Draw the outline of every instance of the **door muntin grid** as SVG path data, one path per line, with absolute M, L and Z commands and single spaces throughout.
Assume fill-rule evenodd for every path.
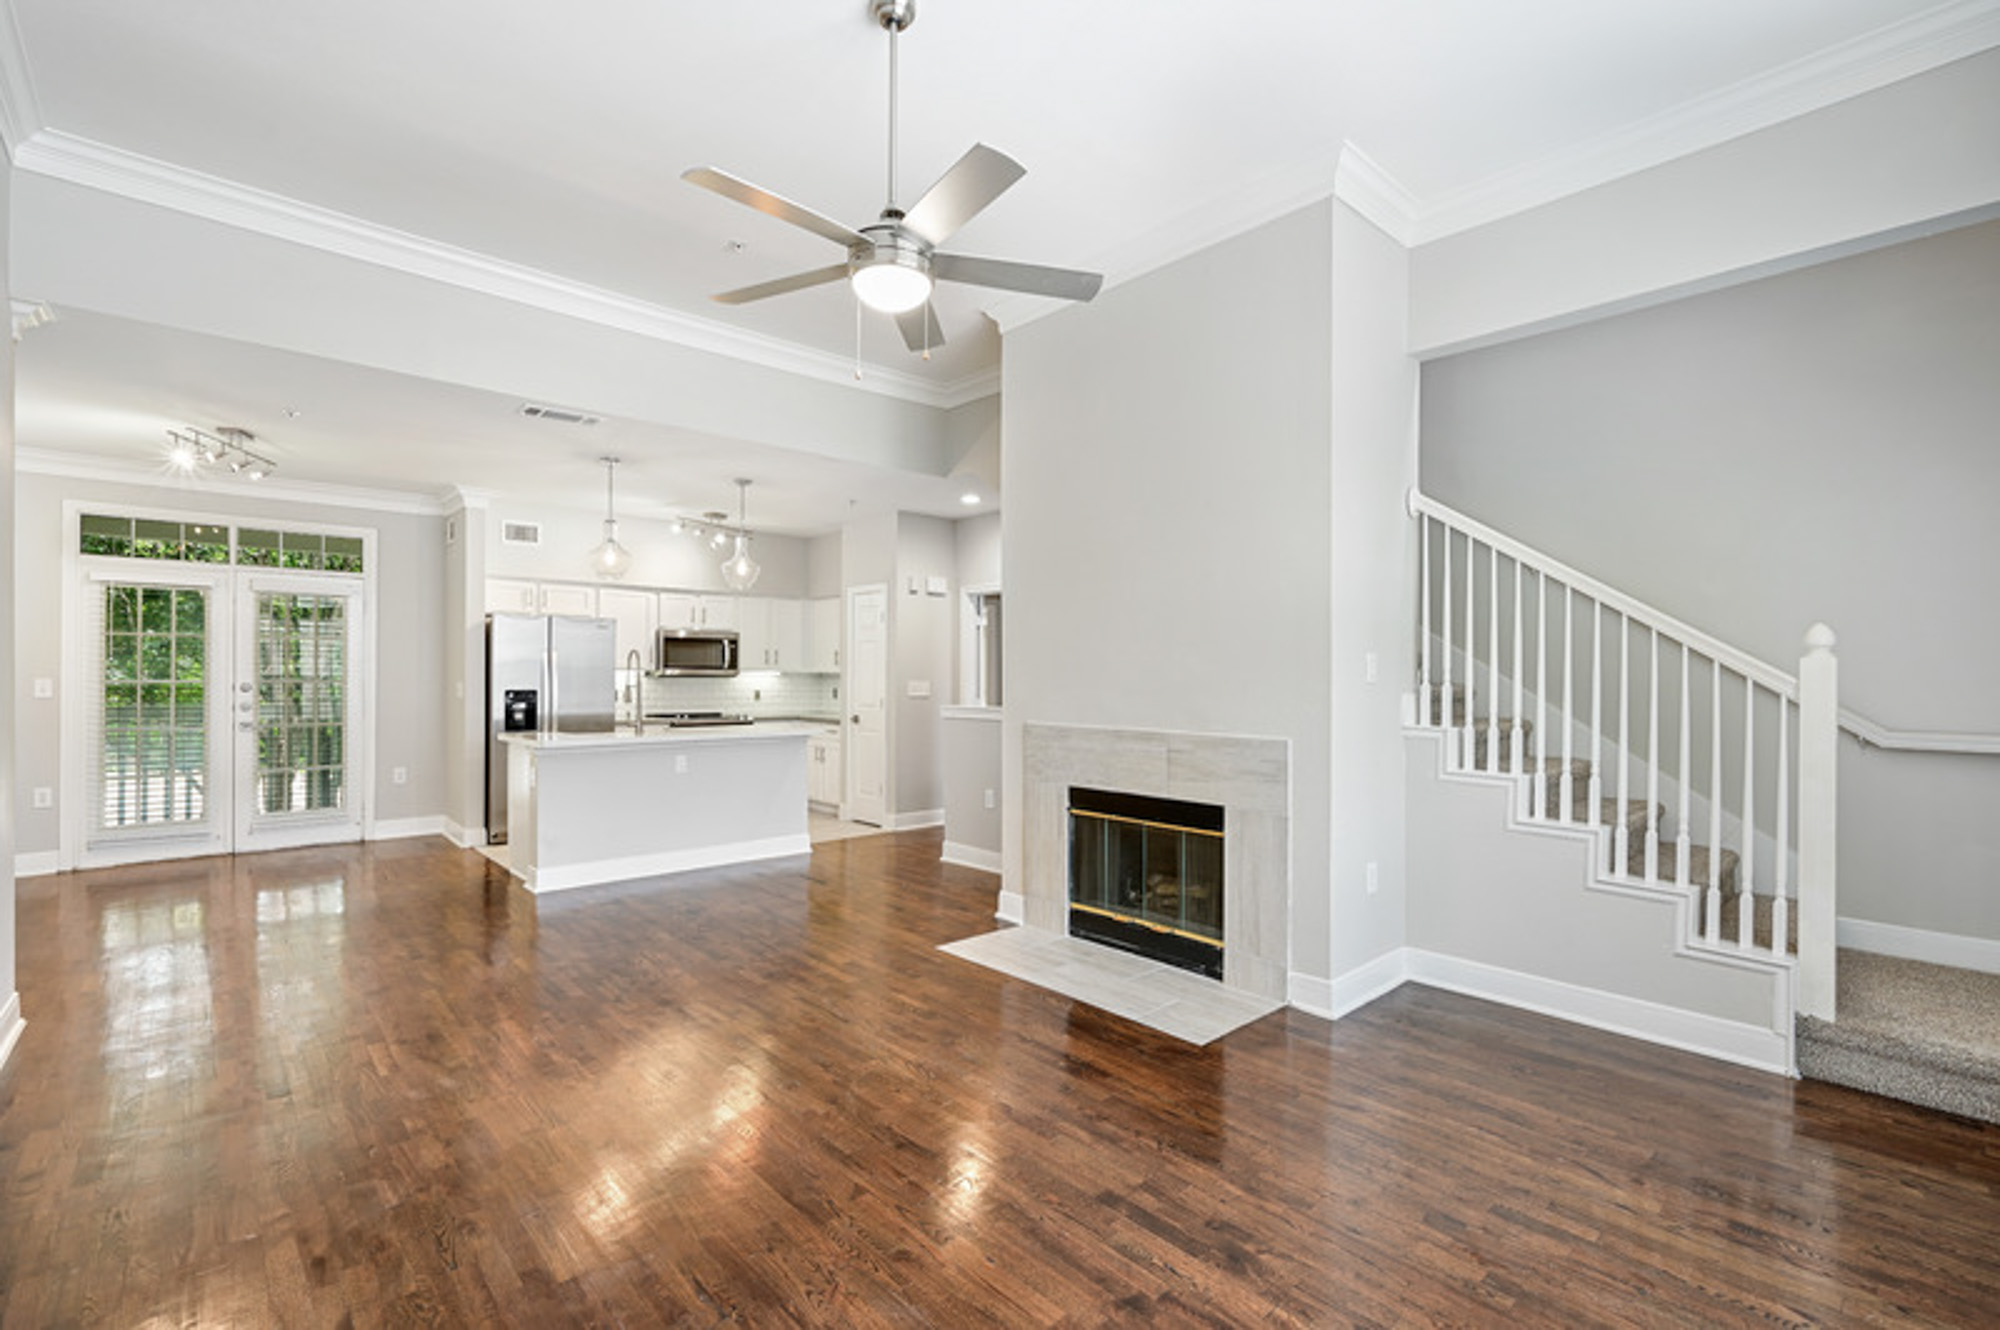
M 105 831 L 196 826 L 208 820 L 210 792 L 209 711 L 210 658 L 208 589 L 111 581 L 102 585 L 101 689 L 97 826 Z
M 260 817 L 338 813 L 347 807 L 349 596 L 259 591 L 255 598 L 256 784 L 255 811 Z

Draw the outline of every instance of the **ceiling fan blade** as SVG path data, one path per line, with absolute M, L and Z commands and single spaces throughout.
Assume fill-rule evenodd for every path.
M 945 343 L 945 339 L 931 304 L 927 302 L 921 306 L 896 316 L 896 322 L 910 351 L 921 352 L 940 347 Z
M 845 262 L 820 269 L 796 274 L 714 295 L 712 299 L 722 304 L 737 305 L 845 279 L 848 275 L 848 266 Z
M 932 246 L 939 245 L 1024 175 L 1026 169 L 1005 154 L 982 144 L 975 144 L 906 212 L 902 225 Z
M 1015 262 L 939 253 L 931 256 L 932 274 L 938 279 L 1078 301 L 1089 301 L 1098 293 L 1103 281 L 1101 274 Z
M 819 235 L 847 247 L 869 243 L 857 232 L 788 199 L 711 167 L 694 167 L 683 173 L 684 180 Z

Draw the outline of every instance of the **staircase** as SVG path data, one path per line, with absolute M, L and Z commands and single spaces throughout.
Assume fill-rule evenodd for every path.
M 1419 671 L 1414 725 L 1443 738 L 1445 774 L 1489 779 L 1512 789 L 1512 826 L 1557 828 L 1596 837 L 1593 877 L 1604 890 L 1682 903 L 1676 952 L 1782 972 L 1779 1022 L 1799 1074 L 2000 1123 L 2000 977 L 1834 948 L 1836 740 L 1843 725 L 1871 743 L 1884 731 L 1839 711 L 1832 632 L 1815 625 L 1795 674 L 1776 669 L 1414 492 L 1410 511 L 1420 525 Z M 1937 751 L 2000 752 L 2000 747 L 1965 747 L 1966 736 L 1916 736 L 1951 740 Z

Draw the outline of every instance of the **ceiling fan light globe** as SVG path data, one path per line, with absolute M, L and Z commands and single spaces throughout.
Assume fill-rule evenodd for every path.
M 918 308 L 930 298 L 933 279 L 920 268 L 895 262 L 879 262 L 855 268 L 851 278 L 854 295 L 866 306 L 884 314 L 899 314 Z

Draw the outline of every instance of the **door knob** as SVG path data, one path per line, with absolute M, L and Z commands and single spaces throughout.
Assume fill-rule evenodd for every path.
M 851 718 L 851 722 L 858 725 L 861 721 L 861 717 L 857 714 L 854 714 Z

